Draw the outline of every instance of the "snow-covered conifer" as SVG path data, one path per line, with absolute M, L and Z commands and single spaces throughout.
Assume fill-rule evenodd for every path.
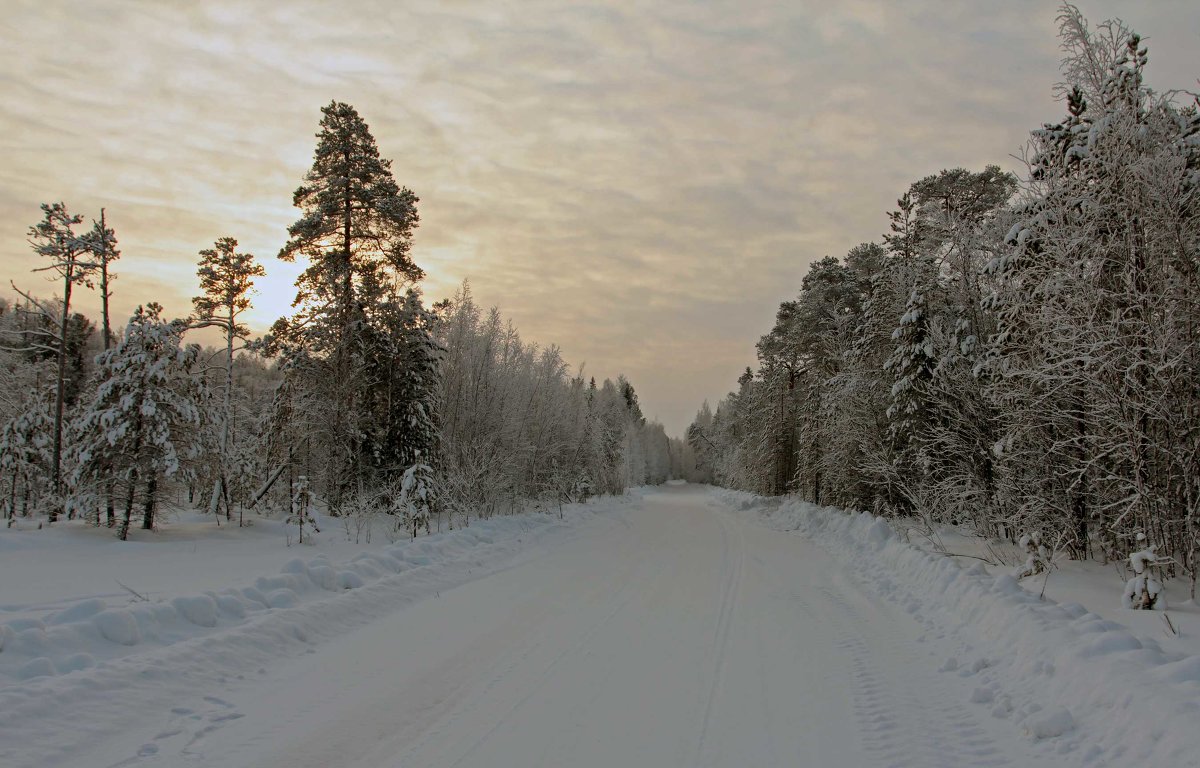
M 60 277 L 63 282 L 60 325 L 57 341 L 58 372 L 57 376 L 52 455 L 51 481 L 56 492 L 61 492 L 63 441 L 63 425 L 66 391 L 68 348 L 68 335 L 72 292 L 75 284 L 88 282 L 96 264 L 90 258 L 89 238 L 75 234 L 74 227 L 82 221 L 82 217 L 68 212 L 63 202 L 51 204 L 42 204 L 43 220 L 29 229 L 29 241 L 35 252 L 49 259 L 49 265 L 34 270 L 38 272 L 49 271 Z M 50 510 L 50 522 L 55 521 L 57 510 Z
M 305 347 L 315 365 L 295 372 L 315 374 L 303 384 L 329 404 L 325 430 L 326 448 L 325 495 L 334 510 L 361 478 L 363 448 L 360 429 L 364 390 L 371 380 L 364 369 L 372 360 L 369 310 L 405 285 L 419 280 L 423 274 L 410 257 L 412 234 L 418 223 L 416 195 L 394 182 L 390 161 L 382 158 L 365 121 L 348 103 L 332 102 L 323 109 L 313 165 L 294 195 L 294 205 L 302 211 L 302 217 L 289 227 L 289 239 L 278 255 L 284 261 L 304 256 L 310 264 L 297 280 L 299 314 L 275 330 L 291 344 Z
M 288 516 L 286 520 L 287 524 L 297 526 L 298 534 L 298 543 L 304 544 L 304 532 L 306 526 L 316 532 L 320 532 L 312 509 L 313 503 L 313 496 L 307 476 L 300 474 L 293 483 Z
M 139 308 L 131 318 L 120 342 L 98 359 L 98 384 L 90 402 L 84 406 L 72 424 L 75 447 L 73 486 L 77 494 L 95 493 L 98 484 L 113 483 L 124 506 L 118 536 L 127 538 L 135 502 L 142 500 L 142 528 L 154 528 L 159 480 L 188 471 L 187 463 L 198 451 L 197 428 L 200 421 L 195 370 L 198 362 L 199 348 L 181 343 L 187 322 L 162 320 L 160 305 L 153 303 Z
M 213 248 L 201 250 L 198 273 L 202 295 L 192 298 L 199 325 L 216 325 L 222 329 L 225 337 L 225 381 L 223 386 L 219 436 L 217 448 L 217 471 L 209 503 L 210 509 L 215 513 L 220 500 L 224 500 L 227 520 L 232 517 L 229 476 L 235 471 L 232 452 L 234 408 L 234 358 L 236 341 L 247 339 L 250 330 L 239 321 L 239 316 L 251 306 L 249 295 L 253 288 L 253 278 L 265 275 L 263 267 L 255 262 L 253 254 L 237 252 L 237 241 L 231 237 L 224 237 L 217 240 Z

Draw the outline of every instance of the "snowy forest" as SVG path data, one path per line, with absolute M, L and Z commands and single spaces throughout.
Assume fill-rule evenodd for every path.
M 534 505 L 543 509 L 668 479 L 670 446 L 662 426 L 644 419 L 633 385 L 622 377 L 599 384 L 570 369 L 557 348 L 526 342 L 498 311 L 477 306 L 466 283 L 452 298 L 426 306 L 419 286 L 424 273 L 412 256 L 418 197 L 395 180 L 366 123 L 353 107 L 336 101 L 323 108 L 313 164 L 292 200 L 300 212 L 277 258 L 308 265 L 296 282 L 295 313 L 256 338 L 242 320 L 264 266 L 227 236 L 198 251 L 199 293 L 186 317 L 155 303 L 140 306 L 121 328 L 108 312 L 121 250 L 103 210 L 90 226 L 63 203 L 45 204 L 27 239 L 40 261 L 34 271 L 55 278 L 60 293 L 51 299 L 13 285 L 14 299 L 0 302 L 0 359 L 5 385 L 0 393 L 0 508 L 9 525 L 23 517 L 48 525 L 64 517 L 110 527 L 124 540 L 133 525 L 153 530 L 172 507 L 203 509 L 219 524 L 245 524 L 248 515 L 281 515 L 302 527 L 310 523 L 314 503 L 332 515 L 386 520 L 394 531 L 412 535 Z M 216 328 L 224 342 L 214 350 L 189 341 L 189 333 Z M 88 315 L 98 304 L 100 323 Z
M 797 297 L 780 305 L 773 328 L 757 342 L 757 371 L 747 368 L 714 411 L 706 402 L 688 430 L 689 478 L 765 494 L 795 493 L 810 501 L 939 524 L 963 524 L 987 536 L 1037 535 L 1046 547 L 1074 558 L 1123 559 L 1143 534 L 1194 587 L 1200 560 L 1200 123 L 1195 94 L 1155 92 L 1143 79 L 1149 51 L 1137 34 L 1119 21 L 1090 26 L 1076 8 L 1066 5 L 1059 16 L 1063 81 L 1056 87 L 1067 114 L 1030 131 L 1020 178 L 995 167 L 942 170 L 912 183 L 889 214 L 883 241 L 858 244 L 841 259 L 828 256 L 810 265 Z

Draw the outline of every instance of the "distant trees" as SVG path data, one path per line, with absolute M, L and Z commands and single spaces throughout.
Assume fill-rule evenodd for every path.
M 1142 82 L 1147 52 L 1138 36 L 1116 21 L 1091 29 L 1072 5 L 1060 14 L 1067 116 L 1032 132 L 1024 185 L 998 168 L 945 170 L 915 182 L 897 202 L 884 243 L 857 246 L 841 261 L 829 258 L 813 263 L 796 300 L 782 304 L 774 327 L 759 344 L 759 369 L 747 372 L 714 413 L 701 412 L 689 433 L 689 447 L 720 483 L 767 493 L 791 490 L 815 501 L 976 525 L 983 532 L 1010 535 L 1029 530 L 1077 555 L 1117 556 L 1141 530 L 1173 558 L 1174 567 L 1196 577 L 1200 546 L 1196 521 L 1200 505 L 1200 393 L 1196 384 L 1200 361 L 1200 274 L 1195 267 L 1200 243 L 1200 124 L 1196 103 L 1181 105 Z
M 466 285 L 451 299 L 438 306 L 436 327 L 441 345 L 446 349 L 440 385 L 443 496 L 448 513 L 464 520 L 471 514 L 485 516 L 513 509 L 525 499 L 536 499 L 548 504 L 579 500 L 596 493 L 622 493 L 628 486 L 665 481 L 669 470 L 669 448 L 660 424 L 645 424 L 633 385 L 624 379 L 598 386 L 581 375 L 571 376 L 556 347 L 543 348 L 522 341 L 516 330 L 502 319 L 497 309 L 481 312 Z

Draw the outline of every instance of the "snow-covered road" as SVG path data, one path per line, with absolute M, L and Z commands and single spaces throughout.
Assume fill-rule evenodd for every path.
M 802 537 L 775 532 L 732 514 L 711 491 L 685 486 L 649 493 L 638 503 L 589 519 L 534 556 L 401 609 L 313 647 L 310 653 L 281 662 L 254 679 L 208 680 L 168 710 L 160 710 L 81 754 L 79 765 L 312 767 L 471 768 L 598 766 L 1034 766 L 1057 764 L 1050 752 L 1029 741 L 1011 721 L 989 717 L 986 708 L 970 706 L 971 680 L 937 671 L 942 660 L 919 638 L 928 630 L 904 610 L 859 591 L 852 573 Z

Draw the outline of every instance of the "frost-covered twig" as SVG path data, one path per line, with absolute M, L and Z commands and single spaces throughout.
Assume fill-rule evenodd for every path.
M 149 598 L 139 593 L 116 579 L 116 583 L 123 589 L 132 595 L 137 601 L 150 602 Z

